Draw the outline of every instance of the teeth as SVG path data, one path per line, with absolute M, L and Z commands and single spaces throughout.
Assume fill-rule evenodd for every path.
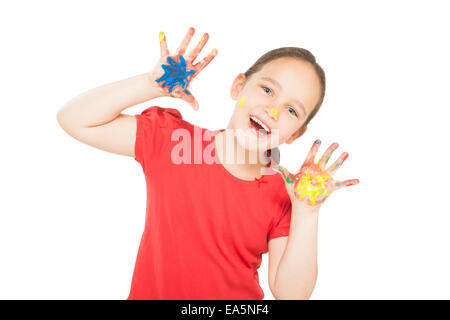
M 264 131 L 265 129 L 267 133 L 270 133 L 270 130 L 258 119 L 253 116 L 249 117 L 254 121 L 256 122 L 264 128 Z

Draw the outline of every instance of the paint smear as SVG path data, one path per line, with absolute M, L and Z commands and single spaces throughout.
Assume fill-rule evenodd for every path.
M 280 166 L 276 165 L 275 165 L 271 167 L 273 168 L 272 169 L 282 174 L 283 177 L 287 183 L 292 184 L 294 181 L 290 179 L 289 175 L 293 176 L 291 174 L 287 174 L 281 170 Z
M 189 76 L 197 71 L 193 70 L 186 71 L 186 62 L 183 56 L 181 55 L 179 56 L 180 62 L 175 61 L 172 57 L 167 57 L 168 65 L 162 64 L 161 66 L 165 72 L 163 76 L 154 81 L 159 82 L 165 81 L 162 85 L 163 88 L 169 85 L 169 92 L 172 92 L 173 87 L 181 85 L 187 95 L 189 93 L 186 89 L 189 84 Z
M 325 183 L 330 177 L 330 176 L 326 174 L 318 175 L 311 175 L 307 168 L 304 174 L 303 174 L 294 191 L 297 197 L 302 201 L 308 195 L 312 205 L 315 205 L 316 198 L 320 195 L 324 194 L 327 196 L 331 195 L 326 188 Z
M 245 96 L 242 96 L 241 100 L 239 102 L 238 107 L 240 110 L 245 100 Z
M 160 42 L 165 39 L 165 35 L 164 32 L 161 31 L 159 34 L 159 40 Z

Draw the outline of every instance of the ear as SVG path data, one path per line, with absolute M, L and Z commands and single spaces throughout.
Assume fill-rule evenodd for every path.
M 307 126 L 306 126 L 301 129 L 297 130 L 294 134 L 289 137 L 286 141 L 287 144 L 290 144 L 305 133 L 307 129 Z
M 245 75 L 246 74 L 240 73 L 235 79 L 232 84 L 231 91 L 231 96 L 233 100 L 237 100 L 244 85 L 245 79 Z

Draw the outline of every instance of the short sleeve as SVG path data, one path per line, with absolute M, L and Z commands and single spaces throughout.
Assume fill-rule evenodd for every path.
M 286 236 L 290 235 L 289 234 L 292 207 L 290 199 L 288 199 L 284 202 L 281 217 L 280 217 L 277 222 L 276 220 L 269 232 L 268 239 L 269 240 L 279 237 Z
M 153 106 L 146 109 L 140 114 L 135 114 L 136 122 L 135 158 L 136 161 L 140 163 L 144 171 L 144 172 L 155 163 L 167 147 L 169 146 L 173 130 L 181 125 L 182 119 L 182 115 L 178 110 L 170 108 L 162 108 L 157 106 Z

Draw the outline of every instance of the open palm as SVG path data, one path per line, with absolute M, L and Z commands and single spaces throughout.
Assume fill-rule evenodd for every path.
M 279 166 L 274 166 L 273 169 L 281 173 L 286 182 L 287 191 L 292 201 L 300 201 L 310 206 L 317 207 L 321 205 L 331 193 L 343 187 L 359 184 L 359 179 L 354 179 L 342 181 L 335 181 L 332 177 L 342 164 L 348 158 L 348 153 L 344 152 L 327 170 L 325 167 L 332 154 L 337 149 L 338 144 L 334 143 L 327 149 L 321 158 L 316 164 L 314 160 L 321 142 L 316 139 L 306 159 L 297 174 L 291 174 L 286 168 Z
M 159 34 L 161 51 L 159 60 L 152 72 L 152 80 L 156 82 L 165 95 L 183 99 L 191 105 L 197 111 L 199 106 L 197 101 L 188 89 L 191 82 L 200 72 L 204 68 L 205 68 L 218 53 L 218 49 L 213 49 L 210 54 L 201 61 L 195 64 L 192 64 L 209 39 L 209 35 L 205 33 L 200 41 L 192 51 L 188 55 L 184 55 L 189 44 L 194 34 L 195 29 L 191 27 L 174 55 L 170 55 L 167 45 L 165 36 L 163 32 Z

